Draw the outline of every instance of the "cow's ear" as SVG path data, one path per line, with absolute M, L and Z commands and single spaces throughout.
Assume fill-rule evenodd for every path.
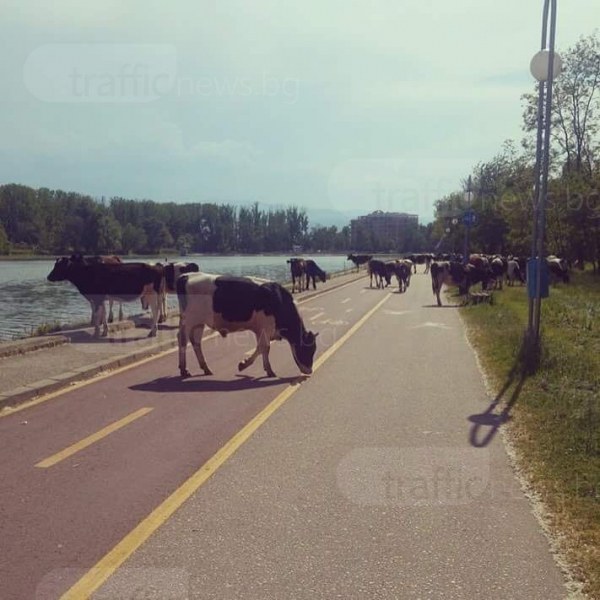
M 317 332 L 313 334 L 313 337 L 316 339 L 318 337 L 319 333 L 320 332 Z

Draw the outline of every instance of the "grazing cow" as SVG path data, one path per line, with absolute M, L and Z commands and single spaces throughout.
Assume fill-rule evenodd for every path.
M 367 263 L 372 259 L 372 255 L 362 254 L 354 255 L 356 254 L 349 254 L 346 259 L 353 262 L 356 267 L 358 273 L 360 265 Z
M 372 287 L 373 277 L 375 278 L 376 288 L 383 288 L 390 284 L 391 278 L 388 267 L 384 261 L 376 259 L 370 259 L 367 264 L 368 273 L 370 278 L 370 287 Z M 384 278 L 387 284 L 384 287 Z
M 566 259 L 558 257 L 554 255 L 549 255 L 546 260 L 550 277 L 551 280 L 556 281 L 558 280 L 568 284 L 570 281 L 569 268 Z
M 159 294 L 159 323 L 165 322 L 168 317 L 167 304 L 167 295 L 170 293 L 176 293 L 176 280 L 182 275 L 188 273 L 199 272 L 199 267 L 196 263 L 190 262 L 168 262 L 162 265 L 158 263 L 163 269 L 163 277 L 161 283 L 161 290 Z
M 158 320 L 158 295 L 160 291 L 163 274 L 162 267 L 151 266 L 145 263 L 120 263 L 116 264 L 98 263 L 89 263 L 71 258 L 64 257 L 56 260 L 54 267 L 47 277 L 48 281 L 70 281 L 87 300 L 93 305 L 95 337 L 99 336 L 100 324 L 104 325 L 102 336 L 106 336 L 108 332 L 106 321 L 105 300 L 112 297 L 121 301 L 131 301 L 142 297 L 144 309 L 150 306 L 152 313 L 152 326 L 148 337 L 153 337 L 157 334 Z
M 306 330 L 290 292 L 276 282 L 259 283 L 252 278 L 227 276 L 200 273 L 180 276 L 176 284 L 181 317 L 178 337 L 179 345 L 179 368 L 182 378 L 190 375 L 186 367 L 186 345 L 190 340 L 200 366 L 206 375 L 212 374 L 203 355 L 201 344 L 204 327 L 207 326 L 219 332 L 224 337 L 231 332 L 251 330 L 257 338 L 257 346 L 253 354 L 238 364 L 238 370 L 242 371 L 252 364 L 258 356 L 262 355 L 264 369 L 268 377 L 275 377 L 269 361 L 270 340 L 287 339 L 294 359 L 302 374 L 311 374 L 316 345 L 316 334 Z
M 317 277 L 323 283 L 327 281 L 327 276 L 325 272 L 318 267 L 314 260 L 309 259 L 305 261 L 306 288 L 308 291 L 309 287 L 309 282 L 312 281 L 313 289 L 316 289 L 316 281 Z
M 303 278 L 306 272 L 306 261 L 302 258 L 292 258 L 287 260 L 287 263 L 290 264 L 290 268 L 292 280 L 292 293 L 294 293 L 296 286 L 296 281 L 298 281 L 298 292 L 301 292 L 303 287 Z M 308 290 L 308 284 L 307 287 Z

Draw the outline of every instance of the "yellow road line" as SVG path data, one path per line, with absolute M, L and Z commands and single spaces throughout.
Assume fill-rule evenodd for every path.
M 41 468 L 48 468 L 55 465 L 69 457 L 111 434 L 152 411 L 154 409 L 147 407 L 141 409 L 106 427 L 76 443 L 49 457 L 39 462 L 35 466 Z
M 143 544 L 233 455 L 300 387 L 297 382 L 290 385 L 234 436 L 199 469 L 129 533 L 92 568 L 62 596 L 60 600 L 80 600 L 88 598 Z M 320 368 L 391 296 L 387 294 L 384 298 L 324 353 L 318 358 L 313 367 L 313 372 Z

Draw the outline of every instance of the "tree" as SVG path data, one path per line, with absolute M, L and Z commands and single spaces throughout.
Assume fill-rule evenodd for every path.
M 4 227 L 0 221 L 0 254 L 4 255 L 9 254 L 10 248 L 10 243 Z
M 590 179 L 599 160 L 597 135 L 599 130 L 600 106 L 599 90 L 600 84 L 600 40 L 597 32 L 587 37 L 583 37 L 572 47 L 561 53 L 563 64 L 563 73 L 556 79 L 553 90 L 552 125 L 552 137 L 555 143 L 555 150 L 563 165 L 566 173 L 581 173 Z M 527 147 L 534 148 L 533 134 L 537 131 L 537 113 L 538 93 L 525 94 L 524 130 L 531 135 L 524 142 Z
M 147 237 L 143 228 L 134 225 L 128 222 L 122 230 L 122 248 L 124 252 L 129 253 L 137 252 L 138 253 L 143 252 L 147 245 Z

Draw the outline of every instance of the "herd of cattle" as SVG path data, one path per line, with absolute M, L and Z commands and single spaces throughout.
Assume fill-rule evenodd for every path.
M 205 374 L 211 374 L 202 351 L 202 337 L 205 326 L 217 331 L 224 337 L 231 332 L 249 330 L 256 334 L 257 346 L 253 354 L 238 364 L 240 372 L 248 367 L 261 355 L 267 377 L 275 376 L 269 361 L 270 340 L 288 340 L 296 364 L 302 373 L 311 374 L 318 334 L 306 330 L 291 293 L 279 283 L 248 277 L 236 277 L 201 273 L 196 263 L 162 263 L 123 262 L 117 257 L 87 257 L 73 255 L 57 259 L 47 278 L 50 282 L 70 281 L 91 305 L 95 337 L 106 336 L 108 330 L 105 303 L 141 300 L 143 309 L 151 309 L 152 321 L 149 337 L 156 336 L 159 322 L 166 319 L 166 294 L 177 293 L 180 312 L 178 337 L 179 353 L 179 369 L 182 376 L 190 376 L 186 366 L 186 346 L 191 343 L 199 364 Z
M 157 334 L 158 324 L 167 318 L 167 293 L 177 294 L 180 318 L 178 335 L 179 351 L 179 369 L 182 376 L 190 376 L 186 366 L 186 346 L 191 343 L 200 366 L 206 375 L 211 373 L 202 351 L 201 341 L 205 326 L 217 331 L 224 337 L 231 332 L 249 330 L 255 334 L 258 343 L 255 352 L 237 365 L 240 371 L 251 365 L 260 354 L 267 377 L 275 376 L 269 361 L 270 340 L 288 340 L 296 364 L 302 373 L 311 374 L 318 333 L 307 331 L 291 294 L 296 290 L 308 289 L 311 282 L 316 289 L 316 280 L 327 281 L 327 275 L 314 261 L 301 258 L 289 259 L 292 281 L 292 293 L 281 284 L 252 277 L 237 277 L 202 273 L 196 263 L 172 262 L 150 264 L 139 262 L 123 262 L 117 256 L 102 256 L 86 257 L 76 254 L 58 259 L 47 278 L 50 282 L 70 281 L 90 304 L 95 337 L 108 335 L 108 322 L 112 321 L 112 306 L 115 301 L 120 303 L 140 300 L 144 310 L 150 309 L 152 317 L 149 338 Z M 471 286 L 480 282 L 483 289 L 501 288 L 505 279 L 511 286 L 517 281 L 525 283 L 525 262 L 520 258 L 473 254 L 465 264 L 460 256 L 424 254 L 412 255 L 392 261 L 384 261 L 368 255 L 349 254 L 347 258 L 358 267 L 366 263 L 371 287 L 383 288 L 390 285 L 392 276 L 396 277 L 400 292 L 405 292 L 410 284 L 411 275 L 419 264 L 425 264 L 425 273 L 431 273 L 433 291 L 441 307 L 440 292 L 443 285 L 457 285 L 461 294 L 467 294 Z M 546 260 L 551 274 L 565 282 L 569 281 L 568 266 L 564 260 L 550 255 Z M 109 305 L 108 319 L 105 306 L 106 301 Z M 118 317 L 122 320 L 122 307 Z
M 413 254 L 401 259 L 384 261 L 365 254 L 361 255 L 350 254 L 347 258 L 353 262 L 358 269 L 361 264 L 366 264 L 372 288 L 374 278 L 377 289 L 390 286 L 392 276 L 396 276 L 400 292 L 405 292 L 410 284 L 411 273 L 416 273 L 417 264 L 425 264 L 425 274 L 430 273 L 432 280 L 432 289 L 437 301 L 438 306 L 441 306 L 440 292 L 443 284 L 457 286 L 461 295 L 467 295 L 473 285 L 480 283 L 483 290 L 502 289 L 504 280 L 511 287 L 517 282 L 525 284 L 527 259 L 522 257 L 495 255 L 471 254 L 466 262 L 461 255 L 447 254 Z M 569 266 L 566 260 L 553 255 L 546 256 L 546 263 L 550 279 L 569 283 Z

